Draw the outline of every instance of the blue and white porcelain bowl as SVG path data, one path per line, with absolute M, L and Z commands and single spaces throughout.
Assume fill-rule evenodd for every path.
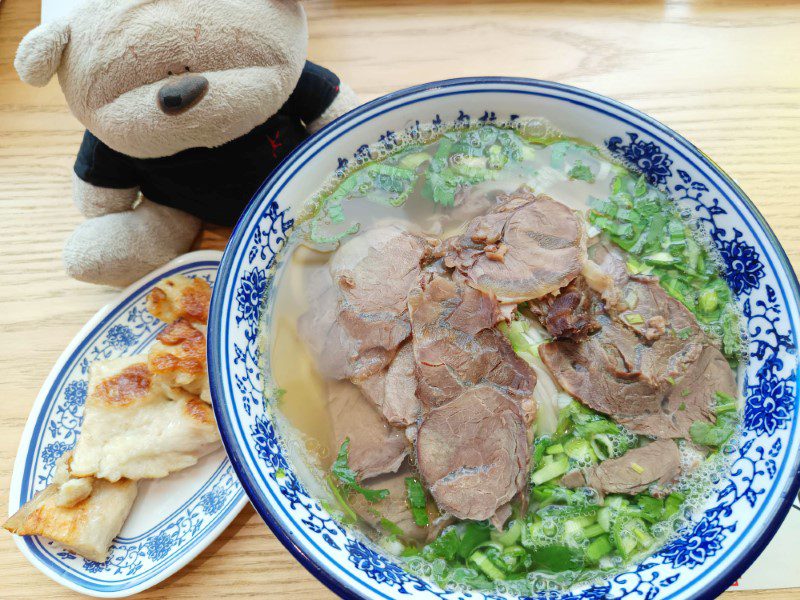
M 666 187 L 683 207 L 691 210 L 711 237 L 724 262 L 726 276 L 748 325 L 749 346 L 742 391 L 745 398 L 744 432 L 734 453 L 731 474 L 717 483 L 704 509 L 680 536 L 655 555 L 604 581 L 547 598 L 679 598 L 714 597 L 730 585 L 758 556 L 782 522 L 799 487 L 800 437 L 798 430 L 798 283 L 786 256 L 766 222 L 740 188 L 691 143 L 653 119 L 616 101 L 579 89 L 544 81 L 502 78 L 474 78 L 431 83 L 381 97 L 338 119 L 300 146 L 262 186 L 237 225 L 222 261 L 213 297 L 209 329 L 209 360 L 216 415 L 229 456 L 255 508 L 291 553 L 320 580 L 343 597 L 376 598 L 485 598 L 485 594 L 447 591 L 406 572 L 400 562 L 374 548 L 333 520 L 301 484 L 280 442 L 265 399 L 261 352 L 258 340 L 260 322 L 269 323 L 273 281 L 271 271 L 302 204 L 334 172 L 369 158 L 369 147 L 376 142 L 392 149 L 401 131 L 413 136 L 421 123 L 512 121 L 518 115 L 544 117 L 563 131 L 600 146 L 645 174 L 651 183 Z

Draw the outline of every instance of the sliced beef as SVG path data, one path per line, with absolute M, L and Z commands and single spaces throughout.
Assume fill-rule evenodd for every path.
M 402 431 L 389 425 L 375 406 L 361 392 L 356 386 L 347 381 L 331 381 L 329 385 L 329 409 L 333 430 L 334 456 L 346 438 L 350 440 L 349 449 L 348 464 L 358 475 L 360 479 L 367 479 L 383 474 L 396 472 L 408 453 L 405 437 Z
M 656 277 L 632 276 L 621 289 L 621 300 L 618 304 L 609 306 L 609 313 L 640 336 L 649 341 L 657 340 L 663 336 L 668 326 L 676 332 L 680 332 L 679 342 L 688 343 L 705 337 L 694 316 L 682 303 L 667 294 L 660 285 Z
M 433 503 L 429 503 L 428 510 L 430 525 L 423 527 L 417 525 L 409 508 L 406 500 L 407 496 L 405 481 L 406 477 L 417 477 L 406 460 L 398 472 L 374 478 L 364 485 L 369 489 L 385 489 L 389 491 L 389 495 L 384 499 L 374 503 L 370 503 L 360 494 L 352 494 L 348 501 L 357 515 L 376 530 L 386 532 L 381 523 L 382 519 L 387 519 L 399 527 L 403 533 L 402 537 L 405 541 L 424 542 L 433 540 L 447 524 L 447 520 L 441 519 Z
M 705 337 L 694 316 L 683 304 L 668 294 L 660 285 L 657 277 L 628 274 L 624 255 L 618 249 L 602 244 L 598 244 L 590 249 L 593 260 L 586 264 L 596 264 L 598 269 L 610 278 L 613 283 L 612 287 L 604 291 L 603 296 L 608 314 L 648 341 L 655 341 L 663 335 L 668 327 L 681 334 L 680 340 L 689 342 L 699 340 L 704 341 Z
M 398 347 L 410 335 L 410 325 L 407 311 L 406 298 L 410 287 L 417 281 L 422 263 L 429 257 L 431 250 L 429 241 L 394 225 L 368 230 L 342 245 L 332 257 L 330 263 L 331 287 L 323 293 L 316 305 L 299 320 L 299 328 L 324 376 L 337 379 L 349 378 L 362 379 L 379 372 L 390 364 Z
M 588 335 L 598 330 L 600 326 L 595 317 L 593 306 L 596 297 L 582 276 L 578 276 L 565 287 L 555 294 L 550 294 L 540 299 L 529 303 L 531 310 L 540 320 L 552 337 L 557 338 L 567 338 L 575 340 L 585 339 Z
M 531 395 L 537 378 L 531 367 L 516 355 L 507 340 L 494 326 L 500 319 L 499 307 L 495 298 L 468 285 L 464 282 L 437 275 L 424 274 L 420 285 L 409 294 L 409 307 L 413 331 L 412 344 L 417 367 L 418 388 L 417 394 L 423 404 L 430 407 L 444 404 L 459 396 L 465 389 L 482 382 L 488 382 L 502 389 L 518 402 L 527 419 L 532 420 L 535 415 L 535 404 Z
M 602 326 L 598 332 L 583 341 L 560 340 L 542 345 L 539 349 L 542 360 L 563 388 L 591 408 L 609 415 L 636 433 L 663 438 L 688 438 L 691 424 L 698 420 L 713 422 L 714 391 L 735 394 L 735 377 L 724 357 L 703 332 L 692 313 L 681 303 L 667 294 L 656 278 L 629 274 L 622 254 L 614 248 L 599 244 L 590 249 L 590 262 L 612 282 L 598 293 L 604 302 L 593 304 L 596 321 Z M 602 277 L 593 277 L 593 287 Z
M 583 231 L 579 218 L 566 206 L 544 195 L 537 196 L 528 190 L 521 189 L 507 196 L 501 196 L 492 211 L 471 221 L 464 234 L 446 241 L 445 265 L 461 272 L 472 285 L 503 300 L 518 301 L 534 299 L 552 293 L 565 286 L 581 272 L 586 253 Z
M 478 520 L 490 519 L 501 508 L 525 488 L 529 458 L 525 424 L 516 403 L 496 388 L 487 384 L 466 389 L 457 399 L 429 411 L 419 429 L 416 446 L 417 464 L 423 479 L 440 509 L 458 518 Z
M 714 393 L 718 391 L 734 396 L 737 392 L 734 375 L 726 359 L 716 347 L 710 345 L 702 348 L 699 358 L 690 364 L 682 376 L 674 378 L 676 384 L 665 386 L 661 391 L 661 414 L 658 419 L 647 415 L 628 415 L 616 420 L 633 431 L 647 431 L 649 435 L 661 438 L 675 437 L 689 438 L 688 432 L 692 424 L 697 421 L 713 422 L 715 418 L 713 408 L 715 401 Z
M 303 314 L 298 321 L 298 331 L 314 360 L 318 370 L 323 377 L 330 379 L 345 379 L 352 375 L 358 365 L 365 365 L 362 370 L 373 370 L 372 362 L 382 366 L 386 361 L 387 352 L 379 351 L 368 353 L 360 353 L 358 341 L 345 330 L 338 318 L 338 291 L 332 287 L 328 273 L 324 272 L 320 277 L 328 279 L 328 286 L 323 292 L 311 310 Z
M 340 291 L 339 313 L 338 318 L 345 330 L 360 343 L 359 349 L 363 352 L 378 349 L 393 354 L 396 349 L 410 335 L 410 325 L 407 310 L 407 297 L 409 290 L 419 277 L 421 265 L 430 255 L 431 248 L 428 241 L 397 226 L 392 225 L 368 230 L 342 246 L 331 259 L 330 270 L 334 283 Z M 357 373 L 357 377 L 371 374 L 371 368 L 368 373 Z
M 681 474 L 681 455 L 677 444 L 671 440 L 657 440 L 645 446 L 631 450 L 619 458 L 607 460 L 589 469 L 574 471 L 562 478 L 562 484 L 570 488 L 589 486 L 602 494 L 635 494 L 645 491 L 652 483 L 664 487 L 674 483 Z
M 590 408 L 610 416 L 636 433 L 664 438 L 688 438 L 690 424 L 696 420 L 713 421 L 714 391 L 736 394 L 733 373 L 719 350 L 715 346 L 680 340 L 671 329 L 650 346 L 633 332 L 605 316 L 599 316 L 602 328 L 598 333 L 581 342 L 568 340 L 549 342 L 539 347 L 539 354 L 547 368 L 564 389 Z
M 592 409 L 611 416 L 616 420 L 632 415 L 659 416 L 661 406 L 657 391 L 651 384 L 634 374 L 626 376 L 619 370 L 624 364 L 624 357 L 628 355 L 627 349 L 610 343 L 604 348 L 603 331 L 583 342 L 568 340 L 549 342 L 539 346 L 539 355 L 560 386 L 571 395 Z
M 363 392 L 381 411 L 383 415 L 391 425 L 398 427 L 405 427 L 416 423 L 421 411 L 420 403 L 416 395 L 417 384 L 415 359 L 411 342 L 405 342 L 400 348 L 388 368 L 358 383 Z
M 618 248 L 609 243 L 603 242 L 599 242 L 588 248 L 588 256 L 592 263 L 597 266 L 599 272 L 603 273 L 611 279 L 610 283 L 615 287 L 620 288 L 626 284 L 630 276 L 626 263 L 626 258 L 622 251 Z M 596 288 L 596 291 L 601 292 L 606 290 Z M 607 286 L 608 282 L 603 282 L 602 286 Z
M 513 509 L 511 503 L 508 503 L 498 508 L 494 515 L 490 519 L 490 524 L 495 527 L 498 531 L 503 531 L 506 523 L 513 513 Z M 524 508 L 523 513 L 524 515 Z

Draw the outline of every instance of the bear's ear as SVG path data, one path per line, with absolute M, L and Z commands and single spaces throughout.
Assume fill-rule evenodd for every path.
M 25 36 L 19 45 L 14 62 L 14 66 L 20 77 L 26 83 L 38 87 L 46 85 L 56 72 L 61 62 L 62 54 L 69 41 L 69 24 L 65 21 L 59 21 L 40 25 Z

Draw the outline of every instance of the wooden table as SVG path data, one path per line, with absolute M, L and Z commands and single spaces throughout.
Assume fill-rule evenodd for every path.
M 800 3 L 761 0 L 598 2 L 461 2 L 442 0 L 307 0 L 311 58 L 337 71 L 365 100 L 405 86 L 441 78 L 485 74 L 531 76 L 573 84 L 614 97 L 646 112 L 687 136 L 711 156 L 741 184 L 774 228 L 794 265 L 800 265 L 800 180 L 796 174 L 800 158 Z M 23 426 L 38 389 L 58 355 L 84 322 L 117 292 L 69 280 L 63 273 L 60 254 L 63 241 L 81 218 L 70 202 L 70 171 L 83 129 L 68 111 L 56 82 L 40 90 L 22 85 L 11 65 L 20 38 L 39 22 L 39 0 L 1 0 L 0 7 L 0 395 L 0 505 L 6 506 L 12 465 Z M 149 598 L 189 598 L 266 596 L 307 600 L 332 596 L 324 587 L 295 562 L 248 505 L 227 531 L 189 566 L 143 596 Z M 0 598 L 58 598 L 75 596 L 29 566 L 6 533 L 0 534 Z M 800 590 L 725 594 L 731 598 L 800 598 Z M 228 232 L 218 229 L 205 232 L 201 246 L 222 248 Z

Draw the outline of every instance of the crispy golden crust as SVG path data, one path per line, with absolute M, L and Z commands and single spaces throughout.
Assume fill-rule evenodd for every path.
M 188 320 L 181 318 L 167 326 L 157 337 L 163 346 L 153 348 L 150 353 L 149 364 L 154 373 L 164 374 L 181 372 L 192 375 L 198 375 L 206 372 L 206 343 L 204 334 L 192 326 Z
M 209 425 L 214 423 L 213 411 L 210 405 L 198 398 L 193 398 L 185 403 L 185 411 L 188 416 L 200 423 Z
M 58 459 L 52 483 L 26 503 L 2 525 L 5 529 L 17 535 L 39 535 L 57 542 L 69 549 L 91 560 L 102 562 L 107 558 L 109 547 L 113 539 L 119 532 L 132 506 L 136 493 L 136 482 L 124 478 L 114 483 L 93 477 L 77 478 L 70 471 L 70 453 Z M 85 493 L 77 497 L 72 494 L 66 494 L 68 500 L 73 496 L 70 502 L 65 502 L 65 489 L 77 483 L 89 483 Z
M 207 282 L 199 278 L 191 279 L 184 276 L 174 276 L 161 281 L 148 297 L 147 309 L 155 316 L 169 324 L 160 334 L 148 355 L 148 365 L 152 372 L 154 384 L 167 390 L 167 394 L 174 399 L 188 399 L 198 396 L 206 402 L 210 402 L 206 360 L 206 343 L 204 327 L 207 320 L 211 289 Z
M 208 311 L 211 295 L 211 287 L 206 281 L 200 278 L 189 278 L 182 275 L 178 275 L 163 280 L 158 285 L 149 295 L 147 301 L 147 310 L 156 317 L 171 324 L 181 318 L 193 323 L 206 323 L 208 318 Z
M 189 376 L 182 372 L 166 375 L 150 371 L 146 363 L 140 363 L 145 357 L 139 356 L 99 362 L 93 365 L 81 434 L 76 445 L 71 465 L 73 474 L 80 476 L 92 476 L 114 481 L 124 478 L 136 479 L 164 477 L 171 472 L 183 469 L 196 463 L 198 459 L 217 447 L 219 438 L 211 410 L 203 395 L 207 388 L 205 374 Z M 180 346 L 168 346 L 157 340 L 153 347 L 164 351 L 179 350 Z M 67 488 L 63 495 L 76 499 L 81 490 L 76 486 Z M 119 393 L 120 389 L 132 388 L 137 392 L 148 392 L 140 395 Z M 114 390 L 109 401 L 105 387 Z M 129 377 L 132 370 L 142 378 Z M 150 385 L 139 385 L 149 377 Z M 120 380 L 127 381 L 126 385 L 119 385 Z M 127 402 L 132 396 L 136 401 Z M 100 389 L 106 394 L 100 397 Z
M 152 382 L 150 371 L 146 363 L 138 363 L 127 367 L 118 374 L 103 380 L 96 386 L 93 392 L 94 398 L 103 403 L 110 406 L 127 406 L 149 396 Z

